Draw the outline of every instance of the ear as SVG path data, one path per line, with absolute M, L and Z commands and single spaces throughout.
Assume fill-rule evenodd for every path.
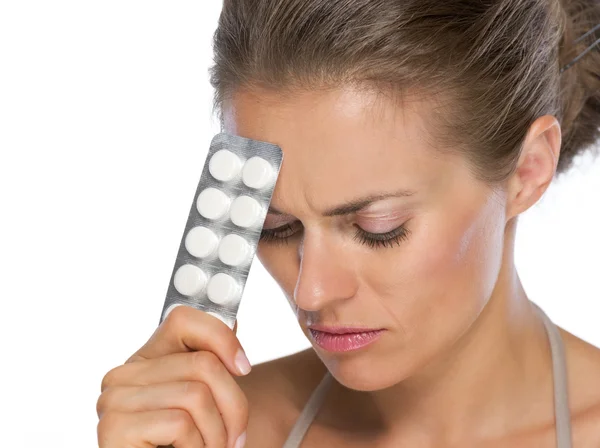
M 550 184 L 555 175 L 560 153 L 561 139 L 561 131 L 560 124 L 554 116 L 545 115 L 535 120 L 528 130 L 515 171 L 508 181 L 507 198 L 507 219 L 510 219 L 524 212 L 539 200 Z

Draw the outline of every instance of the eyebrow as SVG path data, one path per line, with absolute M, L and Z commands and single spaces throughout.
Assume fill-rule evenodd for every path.
M 329 217 L 347 215 L 358 211 L 377 201 L 392 197 L 408 197 L 413 195 L 416 193 L 411 190 L 399 190 L 394 192 L 388 192 L 373 194 L 350 201 L 330 209 L 326 210 L 322 214 L 322 216 Z M 279 210 L 274 207 L 270 206 L 267 212 L 276 215 L 285 215 L 285 213 Z

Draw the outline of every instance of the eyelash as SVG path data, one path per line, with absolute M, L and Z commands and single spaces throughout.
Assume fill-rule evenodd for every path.
M 388 247 L 393 247 L 394 244 L 400 245 L 401 242 L 407 239 L 410 232 L 404 226 L 400 226 L 386 233 L 372 233 L 364 231 L 358 227 L 353 239 L 373 249 Z M 263 229 L 259 240 L 276 244 L 288 243 L 289 238 L 295 234 L 294 229 L 290 223 L 276 229 Z M 281 236 L 287 231 L 287 235 Z

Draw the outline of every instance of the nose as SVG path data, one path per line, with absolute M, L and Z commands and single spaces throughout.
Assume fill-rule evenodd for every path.
M 294 293 L 294 299 L 298 307 L 306 311 L 318 311 L 337 301 L 342 301 L 355 296 L 358 282 L 351 262 L 342 244 L 333 241 L 324 234 L 310 234 L 305 228 L 304 235 L 299 248 L 300 267 Z

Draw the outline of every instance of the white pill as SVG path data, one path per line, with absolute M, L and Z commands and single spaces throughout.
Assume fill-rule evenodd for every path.
M 207 291 L 208 298 L 214 303 L 225 306 L 233 304 L 238 300 L 240 289 L 235 279 L 227 274 L 223 273 L 216 273 L 210 280 L 208 284 Z
M 218 150 L 211 158 L 209 165 L 209 171 L 214 178 L 221 181 L 226 182 L 230 181 L 236 177 L 242 168 L 242 162 L 240 158 L 229 150 Z
M 218 254 L 219 259 L 224 263 L 231 266 L 238 266 L 244 263 L 248 259 L 250 252 L 250 246 L 244 238 L 235 234 L 229 234 L 222 239 L 219 245 Z
M 247 228 L 253 226 L 261 215 L 263 210 L 261 204 L 256 200 L 248 196 L 238 196 L 232 203 L 230 209 L 230 219 L 236 226 Z
M 201 192 L 198 196 L 197 203 L 197 208 L 200 214 L 205 218 L 213 220 L 221 218 L 228 211 L 230 200 L 228 196 L 220 190 L 210 187 Z
M 171 312 L 173 309 L 179 306 L 183 306 L 183 304 L 177 303 L 170 305 L 166 310 L 164 314 L 163 320 L 167 318 L 167 317 Z
M 274 171 L 270 163 L 261 157 L 255 156 L 247 161 L 244 165 L 242 173 L 242 179 L 244 184 L 250 188 L 261 189 L 267 185 L 273 177 Z
M 196 226 L 189 231 L 185 239 L 185 246 L 188 252 L 195 257 L 204 258 L 208 256 L 214 252 L 218 245 L 218 238 L 216 234 L 205 226 Z
M 173 282 L 176 289 L 180 294 L 188 296 L 195 296 L 203 290 L 207 282 L 207 276 L 201 269 L 196 266 L 189 264 L 183 264 L 175 273 Z

